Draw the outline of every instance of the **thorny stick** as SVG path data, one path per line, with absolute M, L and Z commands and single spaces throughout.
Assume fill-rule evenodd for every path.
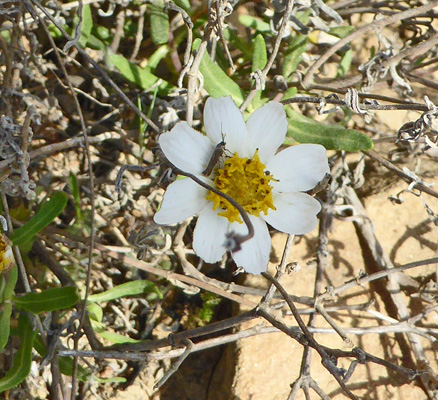
M 292 247 L 295 236 L 289 234 L 284 248 L 282 257 L 280 265 L 278 266 L 275 278 L 279 280 L 286 270 L 287 265 L 287 261 L 289 257 L 290 251 Z M 272 282 L 270 286 L 263 297 L 260 302 L 260 305 L 269 304 L 273 297 L 276 289 L 274 284 Z
M 359 276 L 352 280 L 346 283 L 335 288 L 331 287 L 317 297 L 318 302 L 319 301 L 331 298 L 344 291 L 359 285 L 363 285 L 365 283 L 377 280 L 395 273 L 402 272 L 409 269 L 431 264 L 438 263 L 438 257 L 410 263 L 408 264 L 377 272 L 367 275 Z
M 428 50 L 438 44 L 438 34 L 436 34 L 431 37 L 417 45 L 412 47 L 408 47 L 408 48 L 382 62 L 381 67 L 386 68 L 390 67 L 392 65 L 400 63 L 402 59 L 410 56 L 413 57 L 423 54 Z
M 364 154 L 380 163 L 389 170 L 395 173 L 407 182 L 410 183 L 414 182 L 414 179 L 410 176 L 397 167 L 387 160 L 383 158 L 373 151 L 364 151 Z M 414 186 L 415 188 L 432 196 L 438 198 L 438 192 L 420 182 L 416 182 Z
M 165 384 L 172 374 L 176 372 L 185 359 L 188 357 L 191 352 L 193 348 L 193 342 L 189 339 L 185 339 L 180 343 L 185 345 L 186 347 L 183 353 L 179 358 L 163 376 L 154 386 L 154 390 L 158 389 Z
M 326 320 L 329 324 L 338 334 L 343 340 L 346 345 L 350 347 L 354 347 L 353 342 L 347 336 L 343 329 L 339 327 L 326 311 L 323 302 L 319 300 L 318 295 L 322 292 L 323 286 L 323 275 L 328 270 L 329 266 L 328 258 L 329 254 L 328 243 L 328 235 L 331 230 L 333 218 L 333 214 L 329 210 L 335 203 L 337 199 L 337 196 L 334 189 L 334 182 L 330 186 L 326 193 L 327 202 L 323 202 L 320 217 L 317 254 L 317 270 L 314 289 L 315 308 Z M 308 326 L 315 326 L 316 314 L 313 314 L 310 319 Z M 336 173 L 333 177 L 334 181 L 336 180 Z M 310 354 L 309 356 L 309 364 L 310 362 Z
M 172 273 L 163 270 L 157 269 L 152 265 L 143 261 L 131 258 L 122 253 L 130 253 L 132 249 L 122 247 L 112 246 L 107 246 L 96 242 L 96 249 L 107 254 L 115 259 L 118 259 L 127 265 L 144 270 L 155 275 L 170 279 L 182 280 L 182 282 L 207 290 L 216 290 L 214 293 L 250 307 L 254 307 L 257 304 L 242 297 L 231 298 L 226 295 L 233 296 L 232 293 L 244 294 L 256 296 L 262 296 L 266 294 L 266 289 L 261 289 L 253 288 L 232 283 L 226 283 L 209 277 L 203 276 L 201 281 L 180 274 Z M 364 283 L 374 281 L 395 273 L 427 265 L 438 263 L 438 258 L 432 258 L 421 260 L 367 275 L 360 275 L 337 287 L 328 287 L 326 291 L 318 296 L 317 300 L 320 301 L 330 299 L 343 292 L 356 286 L 363 286 Z M 76 243 L 87 243 L 87 238 L 72 234 L 56 228 L 48 227 L 43 232 L 71 238 Z M 295 302 L 309 306 L 313 306 L 315 301 L 312 297 L 288 295 Z M 208 284 L 209 288 L 202 286 Z M 62 240 L 59 236 L 58 240 Z
M 409 110 L 426 112 L 429 110 L 427 105 L 419 104 L 411 104 L 404 103 L 402 104 L 382 105 L 380 104 L 360 104 L 360 108 L 363 110 L 380 110 L 378 111 Z M 281 102 L 282 104 L 305 103 L 309 103 L 320 104 L 323 100 L 326 104 L 330 104 L 342 106 L 347 106 L 346 102 L 343 100 L 333 98 L 321 97 L 297 96 L 293 98 L 285 100 Z M 358 93 L 358 97 L 372 98 L 377 97 L 373 95 L 365 93 Z
M 384 251 L 374 232 L 373 227 L 368 218 L 363 218 L 361 221 L 357 220 L 353 222 L 360 236 L 362 236 L 371 255 L 370 259 L 380 269 L 390 269 L 395 268 L 388 256 Z M 402 273 L 395 275 L 389 275 L 387 286 L 385 290 L 388 294 L 396 309 L 399 317 L 402 321 L 410 319 L 410 312 L 405 302 L 405 298 L 400 287 L 400 283 L 403 278 L 408 278 Z M 423 365 L 429 368 L 429 363 L 425 355 L 422 344 L 414 334 L 408 332 L 406 335 L 410 343 L 418 365 Z M 351 187 L 345 186 L 341 188 L 342 193 L 348 204 L 351 204 L 359 215 L 366 217 L 366 211 L 356 194 L 355 190 Z M 421 381 L 430 398 L 434 397 L 434 390 L 428 378 L 420 374 Z
M 146 172 L 159 166 L 159 163 L 155 163 L 157 164 L 152 164 L 147 166 L 135 165 L 122 165 L 117 174 L 115 182 L 115 189 L 117 193 L 121 193 L 122 181 L 123 175 L 125 171 L 138 172 Z
M 122 351 L 151 351 L 163 347 L 170 346 L 172 342 L 177 343 L 182 342 L 185 340 L 207 335 L 229 329 L 257 317 L 255 308 L 250 311 L 222 321 L 214 322 L 206 326 L 192 329 L 187 331 L 180 332 L 170 335 L 166 338 L 153 341 L 136 343 L 116 344 L 106 349 Z
M 135 348 L 130 348 L 129 344 L 125 344 L 123 350 L 110 348 L 99 350 L 75 350 L 60 348 L 56 354 L 63 356 L 70 356 L 104 358 L 108 359 L 111 358 L 129 360 L 138 360 L 141 354 L 142 360 L 149 359 L 161 360 L 180 357 L 184 351 L 183 349 L 164 349 L 161 351 L 152 351 L 171 346 L 171 341 L 167 338 L 147 342 L 130 344 L 131 346 L 143 345 L 145 349 L 135 350 Z M 259 314 L 251 319 L 262 316 L 269 321 L 272 321 L 272 326 L 265 326 L 257 325 L 251 328 L 209 339 L 199 341 L 193 346 L 192 353 L 197 352 L 257 335 L 284 332 L 304 346 L 308 344 L 305 340 L 298 326 L 287 326 L 278 321 L 273 317 L 265 309 L 260 309 Z M 415 371 L 407 368 L 401 367 L 378 357 L 373 356 L 357 348 L 350 351 L 345 351 L 322 346 L 326 352 L 336 358 L 345 357 L 351 357 L 355 358 L 362 364 L 366 361 L 372 362 L 383 366 L 388 369 L 404 375 L 406 375 L 410 381 L 426 371 Z M 406 332 L 421 334 L 405 324 L 398 324 L 389 326 L 373 326 L 366 328 L 347 328 L 346 331 L 351 334 L 362 335 L 370 333 L 373 334 L 382 334 Z M 332 334 L 336 333 L 330 328 L 309 328 L 310 333 Z M 180 332 L 189 334 L 191 331 Z M 208 326 L 196 329 L 206 329 Z
M 352 399 L 358 399 L 347 387 L 342 378 L 341 371 L 335 364 L 324 348 L 315 340 L 300 316 L 297 309 L 289 297 L 287 293 L 278 281 L 265 272 L 262 272 L 262 276 L 272 283 L 282 295 L 288 305 L 304 336 L 306 342 L 317 351 L 321 358 L 321 363 L 333 376 L 347 395 Z M 265 317 L 267 316 L 263 315 L 261 316 Z
M 331 204 L 336 200 L 331 190 L 327 194 L 328 199 L 327 203 L 323 202 L 320 214 L 319 232 L 317 254 L 317 267 L 314 288 L 315 308 L 319 303 L 316 296 L 321 292 L 323 275 L 328 266 L 328 233 L 330 229 L 332 221 L 332 215 L 327 211 L 328 203 Z M 288 400 L 294 400 L 300 388 L 302 388 L 311 377 L 311 372 L 312 348 L 309 346 L 305 346 L 303 353 L 299 378 L 291 385 L 291 389 Z M 309 318 L 307 326 L 310 328 L 315 327 L 317 314 L 313 313 Z
M 225 289 L 207 282 L 200 281 L 189 276 L 184 275 L 159 269 L 149 266 L 148 263 L 138 260 L 134 258 L 125 256 L 119 253 L 113 251 L 109 251 L 103 246 L 96 246 L 97 250 L 103 251 L 111 257 L 115 259 L 122 260 L 125 265 L 134 267 L 169 280 L 175 279 L 187 284 L 192 285 L 211 292 L 223 297 L 244 305 L 248 307 L 255 307 L 256 303 L 241 296 L 231 293 Z
M 404 19 L 411 18 L 424 13 L 438 6 L 438 0 L 436 0 L 417 8 L 407 10 L 379 20 L 376 20 L 360 28 L 337 42 L 316 61 L 308 70 L 302 82 L 303 86 L 309 88 L 313 80 L 314 75 L 325 62 L 340 49 L 345 45 L 349 43 L 353 40 L 368 32 L 378 29 L 393 23 Z

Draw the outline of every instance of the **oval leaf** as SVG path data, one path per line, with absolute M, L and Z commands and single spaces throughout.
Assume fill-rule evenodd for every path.
M 98 322 L 102 322 L 103 315 L 103 311 L 101 307 L 97 304 L 93 302 L 89 302 L 87 305 L 87 309 L 88 315 L 90 319 Z
M 204 87 L 210 96 L 217 98 L 224 96 L 231 96 L 236 105 L 239 106 L 243 103 L 243 96 L 241 91 L 239 85 L 232 80 L 216 63 L 212 61 L 208 53 L 205 53 L 200 64 L 200 71 L 204 78 Z M 198 49 L 200 41 L 196 39 L 193 48 Z
M 109 54 L 107 58 L 108 62 L 116 68 L 127 80 L 145 90 L 149 89 L 158 82 L 160 78 L 159 78 L 152 73 L 149 68 L 142 68 L 132 63 L 127 59 L 121 55 L 115 54 Z M 160 89 L 166 89 L 169 85 L 166 81 L 162 80 L 161 84 L 159 85 Z
M 151 37 L 154 44 L 163 44 L 168 42 L 169 38 L 169 19 L 168 14 L 164 12 L 164 0 L 154 0 L 151 5 L 150 18 L 150 27 Z
M 36 332 L 32 328 L 29 318 L 24 314 L 19 317 L 19 334 L 21 342 L 20 347 L 15 356 L 12 367 L 0 381 L 0 393 L 17 386 L 19 384 L 26 378 L 30 371 L 32 359 L 32 352 L 33 342 Z
M 159 298 L 163 298 L 161 293 L 154 283 L 146 280 L 139 280 L 137 281 L 132 281 L 119 285 L 101 293 L 90 295 L 88 298 L 89 301 L 97 302 L 104 301 L 110 301 L 122 297 L 136 295 L 153 293 L 157 294 Z
M 373 148 L 373 141 L 367 136 L 358 131 L 351 129 L 347 129 L 339 126 L 327 125 L 303 116 L 288 107 L 286 111 L 288 118 L 289 125 L 288 130 L 288 135 L 300 143 L 311 143 L 320 144 L 329 150 L 342 150 L 351 152 L 364 151 L 369 150 Z
M 28 293 L 21 297 L 13 296 L 14 303 L 17 307 L 36 314 L 43 312 L 49 312 L 69 308 L 76 304 L 79 299 L 76 288 L 71 286 L 67 287 L 57 288 L 52 288 L 39 293 Z
M 282 66 L 282 75 L 287 79 L 297 68 L 302 59 L 302 55 L 305 51 L 307 46 L 307 35 L 300 35 L 295 38 L 288 40 L 288 47 L 285 53 L 285 58 L 284 62 Z
M 56 218 L 64 209 L 68 200 L 67 194 L 63 192 L 56 192 L 48 202 L 42 206 L 38 212 L 23 226 L 14 231 L 11 238 L 14 245 L 20 245 L 30 240 L 39 232 Z
M 239 15 L 239 22 L 246 26 L 246 27 L 255 29 L 258 33 L 265 34 L 270 34 L 272 33 L 270 25 L 259 18 L 244 14 L 240 14 L 242 15 Z
M 6 300 L 10 300 L 12 298 L 17 281 L 18 277 L 18 270 L 17 266 L 14 266 L 9 272 L 7 276 L 7 282 L 5 286 L 4 291 L 1 298 L 2 302 Z
M 18 276 L 18 269 L 15 265 L 8 273 L 1 277 L 3 280 L 6 279 L 6 283 L 1 294 L 0 299 L 0 304 L 2 304 L 2 311 L 0 314 L 0 351 L 5 347 L 8 341 L 10 333 L 10 319 L 12 312 L 12 305 L 11 300 L 17 280 Z
M 254 46 L 252 62 L 252 71 L 254 72 L 257 70 L 263 70 L 265 67 L 267 63 L 267 53 L 266 44 L 264 38 L 261 34 L 258 34 L 255 39 L 254 42 Z
M 3 310 L 0 314 L 0 352 L 5 347 L 8 341 L 10 333 L 10 319 L 12 312 L 12 306 L 11 302 L 6 302 L 8 303 L 3 304 Z
M 93 26 L 93 22 L 91 8 L 89 4 L 85 4 L 83 5 L 82 14 L 82 21 L 80 29 L 80 35 L 79 44 L 83 47 L 85 47 L 90 37 Z

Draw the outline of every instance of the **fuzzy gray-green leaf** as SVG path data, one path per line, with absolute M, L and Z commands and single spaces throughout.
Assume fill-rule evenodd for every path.
M 119 298 L 128 296 L 145 294 L 154 293 L 160 298 L 163 296 L 154 283 L 146 280 L 138 280 L 136 281 L 131 281 L 114 287 L 108 290 L 101 293 L 90 295 L 87 300 L 94 302 L 109 301 Z
M 154 44 L 163 44 L 168 42 L 169 38 L 169 18 L 168 14 L 164 10 L 164 0 L 153 0 L 150 10 L 150 30 L 151 38 Z
M 301 143 L 311 143 L 320 144 L 329 150 L 343 150 L 351 152 L 364 151 L 372 149 L 373 145 L 373 141 L 367 136 L 358 131 L 351 129 L 347 129 L 340 126 L 324 124 L 303 116 L 290 108 L 286 108 L 286 111 L 289 125 L 288 130 L 288 135 Z
M 242 104 L 243 100 L 243 96 L 239 85 L 230 78 L 216 63 L 212 61 L 208 53 L 205 53 L 200 64 L 200 71 L 204 78 L 204 87 L 210 96 L 217 98 L 224 96 L 231 96 L 233 100 L 238 106 Z M 200 41 L 198 39 L 194 44 L 193 48 L 198 49 Z
M 14 295 L 14 303 L 17 307 L 36 314 L 69 308 L 75 305 L 79 299 L 77 291 L 75 287 L 64 287 L 60 288 L 51 288 L 39 293 L 32 292 L 19 297 Z

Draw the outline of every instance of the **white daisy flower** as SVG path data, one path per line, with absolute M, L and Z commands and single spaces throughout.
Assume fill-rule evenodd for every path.
M 285 140 L 287 129 L 286 113 L 279 102 L 270 102 L 255 111 L 245 124 L 242 114 L 229 96 L 217 99 L 209 98 L 205 103 L 204 114 L 205 136 L 192 128 L 185 122 L 180 122 L 170 131 L 159 136 L 159 144 L 166 158 L 178 169 L 193 174 L 234 199 L 247 213 L 254 228 L 254 236 L 242 244 L 240 250 L 232 252 L 232 256 L 238 267 L 243 267 L 246 272 L 256 274 L 266 271 L 269 260 L 271 241 L 267 224 L 282 232 L 298 235 L 312 231 L 317 225 L 317 215 L 321 208 L 320 203 L 305 192 L 315 187 L 329 171 L 325 147 L 314 144 L 303 144 L 289 147 L 275 154 Z M 194 233 L 193 248 L 197 255 L 209 263 L 219 262 L 226 251 L 225 238 L 231 232 L 243 236 L 249 232 L 237 209 L 222 197 L 200 186 L 191 179 L 187 178 L 172 182 L 166 190 L 161 207 L 154 217 L 156 224 L 168 225 L 181 222 L 194 215 L 199 215 Z M 220 161 L 208 177 L 203 177 L 216 146 L 224 140 L 225 149 Z

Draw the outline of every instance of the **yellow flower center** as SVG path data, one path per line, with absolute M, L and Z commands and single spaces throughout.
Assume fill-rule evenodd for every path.
M 259 216 L 262 211 L 266 216 L 269 209 L 275 210 L 272 195 L 272 188 L 269 183 L 274 177 L 267 172 L 265 174 L 265 165 L 261 162 L 257 150 L 252 158 L 240 158 L 237 153 L 224 162 L 224 166 L 216 171 L 216 176 L 214 180 L 215 187 L 222 192 L 230 196 L 248 213 L 255 216 Z M 217 194 L 210 191 L 205 199 L 213 202 L 213 210 L 219 209 L 224 210 L 217 214 L 225 217 L 231 222 L 243 222 L 238 210 L 229 202 Z
M 12 250 L 10 244 L 10 243 L 6 236 L 3 236 L 0 232 L 0 274 L 5 272 L 10 269 L 13 265 L 13 257 Z

